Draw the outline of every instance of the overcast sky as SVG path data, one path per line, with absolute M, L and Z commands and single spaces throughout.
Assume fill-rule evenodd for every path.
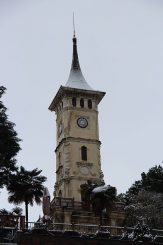
M 75 12 L 76 35 L 78 39 L 78 51 L 81 68 L 85 78 L 91 87 L 97 90 L 105 91 L 106 95 L 100 104 L 99 111 L 102 168 L 106 183 L 117 187 L 118 193 L 126 191 L 134 181 L 140 179 L 140 174 L 157 164 L 162 164 L 163 156 L 162 142 L 163 138 L 163 0 L 70 0 L 0 0 L 0 84 L 8 88 L 3 100 L 8 109 L 8 113 L 10 120 L 17 124 L 15 128 L 21 141 L 22 150 L 17 157 L 18 163 L 28 169 L 38 168 L 43 170 L 43 174 L 49 179 L 46 184 L 52 196 L 55 180 L 55 155 L 54 150 L 56 146 L 55 121 L 55 114 L 50 112 L 48 108 L 60 85 L 65 85 L 68 78 L 72 55 L 72 13 Z M 7 204 L 7 195 L 3 190 L 0 195 L 0 208 L 11 209 L 13 206 Z M 39 214 L 42 214 L 41 207 L 35 206 L 29 209 L 31 221 L 37 219 Z

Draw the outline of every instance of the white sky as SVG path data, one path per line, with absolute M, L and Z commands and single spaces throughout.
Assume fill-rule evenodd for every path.
M 99 107 L 100 132 L 102 167 L 105 177 L 105 183 L 117 187 L 119 193 L 127 190 L 135 180 L 140 179 L 140 174 L 156 164 L 162 164 L 163 156 L 162 146 L 163 134 L 163 11 L 163 1 L 159 0 L 77 0 L 59 0 L 0 0 L 0 84 L 8 88 L 3 100 L 8 109 L 9 119 L 17 124 L 15 128 L 21 141 L 22 150 L 18 156 L 18 163 L 29 169 L 38 168 L 43 169 L 43 173 L 48 179 L 46 184 L 52 196 L 55 179 L 55 116 L 48 108 L 60 85 L 65 85 L 68 77 L 71 64 L 72 50 L 72 13 L 75 12 L 75 22 L 78 41 L 78 51 L 80 63 L 84 76 L 89 84 L 96 90 L 106 91 L 106 95 Z M 37 219 L 39 214 L 42 214 L 41 207 L 35 206 L 29 209 L 29 219 L 32 221 Z M 6 194 L 3 190 L 0 196 L 0 208 L 10 209 L 14 206 L 9 206 Z

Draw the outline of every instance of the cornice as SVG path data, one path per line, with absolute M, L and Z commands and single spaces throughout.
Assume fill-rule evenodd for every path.
M 99 146 L 101 145 L 101 141 L 92 139 L 89 139 L 77 137 L 68 137 L 64 138 L 60 141 L 55 150 L 56 153 L 58 149 L 58 148 L 65 143 L 74 142 L 82 142 L 86 143 L 85 142 L 89 143 L 98 144 Z
M 58 104 L 64 96 L 71 96 L 69 97 L 77 96 L 75 97 L 79 96 L 88 97 L 86 96 L 96 99 L 99 104 L 100 102 L 105 95 L 105 92 L 92 90 L 88 90 L 73 88 L 61 86 L 60 87 L 56 95 L 50 105 L 49 108 L 50 111 L 56 111 L 56 108 Z

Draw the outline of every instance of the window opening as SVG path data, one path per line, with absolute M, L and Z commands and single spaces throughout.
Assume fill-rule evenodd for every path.
M 80 100 L 80 104 L 81 108 L 84 108 L 84 99 L 82 97 Z
M 92 100 L 90 99 L 88 99 L 88 108 L 91 109 L 92 109 Z
M 87 161 L 87 147 L 83 146 L 81 148 L 81 159 L 85 161 Z
M 72 103 L 73 107 L 76 107 L 76 98 L 74 96 L 72 99 Z

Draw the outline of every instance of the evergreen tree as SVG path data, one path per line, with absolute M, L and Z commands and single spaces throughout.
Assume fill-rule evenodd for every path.
M 12 215 L 12 212 L 7 210 L 4 208 L 2 209 L 0 209 L 0 215 Z
M 15 124 L 8 120 L 8 117 L 6 113 L 7 109 L 4 105 L 2 101 L 0 100 L 0 188 L 4 187 L 3 186 L 8 184 L 8 181 L 12 173 L 17 169 L 15 156 L 16 156 L 20 149 L 21 149 L 19 144 L 20 140 L 17 136 L 17 134 L 15 130 L 14 129 Z M 0 86 L 0 98 L 1 100 L 1 98 L 5 92 L 6 88 L 2 86 Z
M 41 202 L 41 198 L 43 195 L 43 191 L 44 187 L 43 184 L 46 180 L 46 177 L 40 175 L 41 171 L 43 170 L 34 169 L 31 171 L 26 170 L 25 168 L 21 166 L 19 171 L 18 169 L 17 174 L 13 175 L 11 179 L 7 188 L 9 193 L 9 197 L 8 198 L 9 202 L 18 205 L 24 202 L 25 204 L 25 210 L 26 222 L 28 222 L 28 207 L 29 203 L 32 207 L 34 202 L 38 204 L 42 203 Z
M 87 183 L 81 185 L 81 197 L 83 205 L 83 208 L 87 209 L 85 210 L 90 210 L 92 205 L 92 210 L 95 214 L 100 216 L 100 225 L 102 225 L 102 215 L 104 210 L 106 210 L 106 215 L 107 213 L 108 217 L 116 200 L 116 188 L 109 185 L 105 186 L 104 182 L 94 183 L 88 180 Z
M 111 211 L 116 200 L 116 192 L 117 194 L 116 188 L 109 185 L 102 185 L 104 186 L 100 186 L 93 189 L 91 193 L 91 198 L 92 208 L 95 214 L 99 215 L 100 217 L 100 225 L 102 225 L 102 214 L 105 209 L 108 216 L 111 214 Z
M 126 206 L 125 208 L 126 212 L 126 224 L 124 225 L 132 226 L 136 225 L 139 222 L 144 223 L 148 225 L 152 228 L 156 228 L 163 229 L 163 211 L 162 206 L 163 198 L 163 194 L 147 191 L 143 189 L 142 188 L 137 195 L 132 195 L 129 200 L 129 202 Z
M 6 210 L 5 208 L 1 209 L 0 210 L 0 215 L 22 215 L 23 210 L 22 209 L 22 208 L 15 206 L 17 207 L 15 207 L 10 211 Z
M 93 189 L 98 186 L 102 184 L 93 183 L 92 181 L 88 180 L 87 183 L 85 183 L 80 186 L 81 190 L 81 197 L 82 205 L 85 210 L 89 210 L 90 209 L 91 201 L 91 194 Z
M 158 228 L 163 229 L 163 204 L 162 206 L 163 200 L 163 169 L 160 165 L 152 167 L 147 173 L 142 172 L 141 176 L 141 180 L 135 182 L 129 189 L 126 193 L 125 195 L 121 195 L 120 197 L 126 204 L 126 225 L 130 226 L 134 226 L 136 223 L 140 222 L 144 222 L 153 228 Z
M 163 167 L 159 165 L 157 167 L 157 165 L 149 169 L 147 173 L 143 172 L 141 175 L 141 180 L 135 181 L 135 182 L 129 189 L 126 193 L 126 197 L 129 196 L 129 197 L 132 195 L 136 195 L 138 194 L 140 190 L 145 189 L 143 190 L 159 193 L 163 193 Z
M 23 209 L 19 207 L 16 206 L 16 208 L 15 206 L 12 210 L 12 214 L 21 216 L 23 213 Z
M 142 187 L 148 191 L 159 193 L 163 193 L 163 169 L 159 164 L 157 167 L 157 165 L 153 167 L 147 172 L 147 174 L 143 172 L 141 175 L 142 179 L 141 181 L 142 185 Z

